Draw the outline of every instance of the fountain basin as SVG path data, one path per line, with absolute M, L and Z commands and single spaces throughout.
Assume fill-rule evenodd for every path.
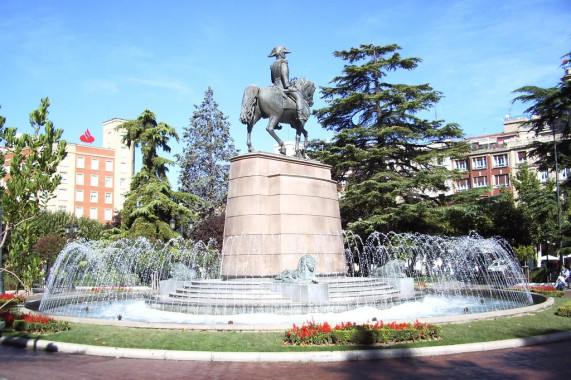
M 456 295 L 448 297 L 427 295 L 424 299 L 400 304 L 385 310 L 367 306 L 340 313 L 315 313 L 291 315 L 280 315 L 265 313 L 226 315 L 200 315 L 152 309 L 144 298 L 125 299 L 110 303 L 99 301 L 100 305 L 90 303 L 90 312 L 85 312 L 81 306 L 74 305 L 78 312 L 77 316 L 61 315 L 57 314 L 58 310 L 53 310 L 54 313 L 40 313 L 56 319 L 77 323 L 143 328 L 224 331 L 283 331 L 291 327 L 293 323 L 300 324 L 308 321 L 336 323 L 349 321 L 359 323 L 373 322 L 373 318 L 387 322 L 402 322 L 413 323 L 417 321 L 436 324 L 462 323 L 471 321 L 511 317 L 533 313 L 552 307 L 554 303 L 553 298 L 538 294 L 532 294 L 533 304 L 528 306 L 481 312 L 477 312 L 480 298 L 467 296 L 463 301 Z M 448 315 L 435 315 L 427 306 L 431 305 L 441 311 L 447 305 L 451 305 L 453 301 L 459 301 L 454 309 L 449 307 L 447 311 Z M 23 312 L 37 313 L 40 300 L 26 302 Z M 462 310 L 469 307 L 468 314 Z M 122 316 L 121 320 L 116 319 L 118 315 Z

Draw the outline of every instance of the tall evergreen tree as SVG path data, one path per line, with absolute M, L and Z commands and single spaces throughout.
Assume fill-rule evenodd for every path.
M 229 159 L 239 153 L 229 132 L 230 124 L 227 117 L 218 109 L 218 105 L 213 99 L 213 90 L 209 87 L 205 93 L 204 100 L 200 106 L 194 105 L 196 109 L 190 121 L 190 125 L 184 128 L 183 141 L 184 145 L 182 154 L 176 155 L 181 167 L 179 179 L 179 190 L 198 196 L 202 202 L 200 213 L 206 217 L 222 211 L 225 205 L 227 192 L 227 184 L 229 172 Z
M 177 223 L 187 223 L 195 215 L 184 205 L 191 204 L 196 197 L 189 194 L 173 191 L 167 177 L 168 169 L 167 165 L 174 164 L 171 160 L 159 156 L 158 152 L 159 148 L 170 153 L 169 138 L 175 138 L 178 142 L 178 136 L 174 128 L 165 123 L 157 123 L 155 114 L 148 110 L 144 110 L 138 118 L 119 125 L 116 129 L 125 129 L 126 133 L 123 138 L 123 142 L 128 146 L 140 147 L 142 154 L 142 166 L 140 171 L 133 176 L 130 188 L 125 200 L 122 212 L 121 223 L 126 236 L 133 237 L 143 236 L 149 238 L 167 240 L 177 235 L 170 227 L 170 220 L 175 219 Z
M 566 74 L 555 87 L 545 88 L 534 86 L 524 86 L 514 91 L 518 96 L 512 101 L 531 104 L 524 112 L 531 117 L 524 125 L 537 134 L 547 131 L 551 131 L 555 139 L 556 133 L 561 135 L 560 141 L 539 141 L 535 143 L 535 148 L 532 152 L 538 159 L 539 168 L 543 170 L 555 170 L 556 163 L 555 156 L 557 151 L 557 163 L 558 169 L 565 168 L 571 168 L 571 53 L 567 53 L 567 58 L 563 62 L 562 67 L 566 67 Z M 564 186 L 571 187 L 571 182 L 568 178 Z
M 340 204 L 344 226 L 361 233 L 369 233 L 375 230 L 418 231 L 430 231 L 428 223 L 432 209 L 443 199 L 433 195 L 447 190 L 446 183 L 454 174 L 437 162 L 449 157 L 456 157 L 467 149 L 466 144 L 451 141 L 462 136 L 462 132 L 458 124 L 446 124 L 441 120 L 428 120 L 421 117 L 442 98 L 442 94 L 434 90 L 427 84 L 413 85 L 388 83 L 386 76 L 399 69 L 412 70 L 421 62 L 421 58 L 401 58 L 398 45 L 378 46 L 372 44 L 333 53 L 347 62 L 341 74 L 332 80 L 335 86 L 321 88 L 323 97 L 330 105 L 315 112 L 322 126 L 336 133 L 330 146 L 314 153 L 316 157 L 332 165 L 335 180 L 347 182 Z
M 553 141 L 536 141 L 532 154 L 538 158 L 537 163 L 540 170 L 548 170 L 556 172 L 556 196 L 557 214 L 556 218 L 558 233 L 557 241 L 562 262 L 564 254 L 571 250 L 569 246 L 570 241 L 568 237 L 571 230 L 569 199 L 567 194 L 571 188 L 571 182 L 568 175 L 566 180 L 561 179 L 561 169 L 567 170 L 567 175 L 571 166 L 571 52 L 566 54 L 561 67 L 565 69 L 565 74 L 559 84 L 550 88 L 543 88 L 535 86 L 525 86 L 514 91 L 518 95 L 513 101 L 531 104 L 524 112 L 530 115 L 529 120 L 522 125 L 529 128 L 537 134 L 550 130 L 553 136 Z M 558 184 L 557 179 L 563 183 Z

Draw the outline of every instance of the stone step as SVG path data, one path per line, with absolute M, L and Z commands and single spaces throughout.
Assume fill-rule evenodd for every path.
M 193 292 L 191 293 L 170 293 L 169 297 L 173 298 L 186 299 L 221 299 L 230 300 L 230 301 L 239 299 L 254 300 L 270 300 L 291 301 L 291 298 L 282 296 L 281 294 L 275 293 L 223 293 L 219 294 L 215 293 Z

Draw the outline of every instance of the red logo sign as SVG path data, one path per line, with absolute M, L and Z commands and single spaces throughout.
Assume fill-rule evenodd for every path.
M 86 131 L 83 135 L 80 136 L 80 140 L 85 143 L 92 143 L 96 140 L 95 139 L 91 134 L 88 128 Z

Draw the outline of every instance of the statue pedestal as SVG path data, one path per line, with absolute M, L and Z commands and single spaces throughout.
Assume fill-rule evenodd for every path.
M 302 255 L 310 254 L 316 261 L 316 275 L 344 275 L 346 271 L 338 201 L 337 184 L 331 180 L 330 166 L 314 161 L 310 161 L 262 152 L 257 152 L 238 156 L 231 160 L 222 258 L 221 275 L 225 278 L 264 277 L 273 277 L 285 270 L 295 270 Z
M 387 283 L 399 291 L 399 295 L 401 299 L 413 298 L 415 294 L 414 285 L 414 279 L 410 277 L 404 277 L 402 278 L 386 278 Z
M 290 297 L 293 302 L 316 303 L 318 304 L 329 301 L 329 289 L 327 284 L 306 284 L 284 283 L 272 283 L 268 285 L 270 290 L 281 293 L 283 296 Z

